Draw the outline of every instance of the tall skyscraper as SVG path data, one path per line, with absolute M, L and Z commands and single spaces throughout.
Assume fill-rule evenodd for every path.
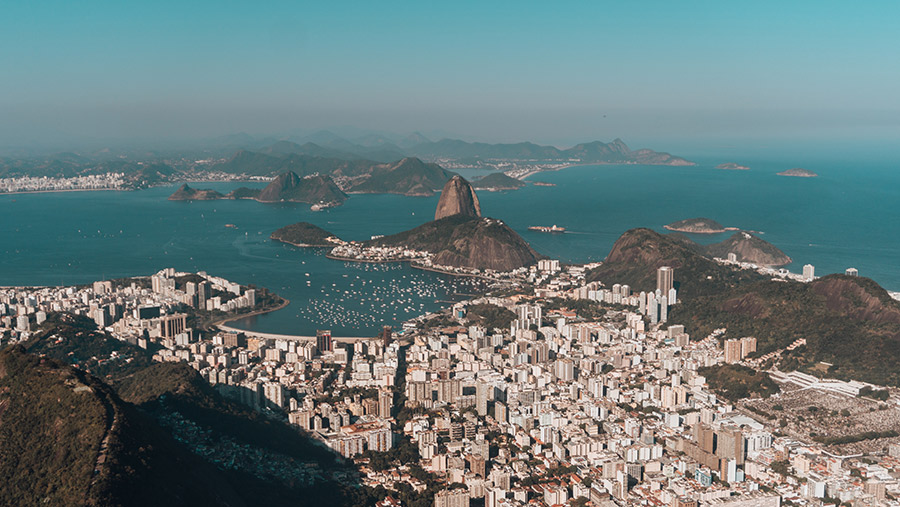
M 657 269 L 657 288 L 663 295 L 668 295 L 670 289 L 672 289 L 674 285 L 674 269 L 668 266 L 663 266 Z
M 333 346 L 331 332 L 330 330 L 317 330 L 316 337 L 316 344 L 318 349 L 320 353 L 324 354 L 326 352 L 333 352 Z

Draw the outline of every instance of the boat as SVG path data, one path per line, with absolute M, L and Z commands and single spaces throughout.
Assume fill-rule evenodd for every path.
M 236 225 L 234 224 L 229 223 L 224 225 L 226 226 L 224 227 L 229 228 L 236 228 Z
M 527 228 L 530 230 L 548 233 L 562 233 L 566 231 L 565 227 L 560 227 L 554 224 L 554 225 L 549 227 L 547 226 L 531 226 Z

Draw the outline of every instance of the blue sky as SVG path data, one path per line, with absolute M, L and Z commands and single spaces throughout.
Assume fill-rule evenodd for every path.
M 900 31 L 900 3 L 892 2 L 575 2 L 225 2 L 84 2 L 3 2 L 0 30 L 0 134 L 8 143 L 50 139 L 203 137 L 242 131 L 258 134 L 344 125 L 407 133 L 418 129 L 492 141 L 531 140 L 562 144 L 591 138 L 700 144 L 705 139 L 788 137 L 803 139 L 897 138 L 900 128 Z

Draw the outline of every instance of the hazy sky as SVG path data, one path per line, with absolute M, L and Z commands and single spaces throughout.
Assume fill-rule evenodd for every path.
M 620 137 L 639 143 L 669 139 L 690 142 L 706 139 L 790 137 L 824 139 L 897 138 L 900 133 L 900 6 L 899 2 L 625 2 L 448 2 L 435 6 L 431 2 L 327 1 L 256 2 L 200 1 L 105 2 L 86 0 L 3 2 L 0 25 L 0 144 L 31 143 L 44 139 L 205 137 L 245 131 L 254 134 L 348 125 L 399 132 L 438 131 L 490 141 L 527 139 L 552 143 Z

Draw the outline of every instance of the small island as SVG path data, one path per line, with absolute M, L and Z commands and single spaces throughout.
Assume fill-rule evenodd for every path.
M 701 234 L 713 234 L 725 232 L 726 228 L 714 220 L 700 217 L 682 220 L 664 226 L 665 229 L 678 232 Z
M 727 170 L 749 170 L 750 167 L 742 165 L 732 162 L 723 163 L 716 166 L 716 169 Z
M 816 177 L 819 175 L 809 170 L 801 168 L 793 168 L 777 173 L 777 175 L 781 176 L 804 177 Z
M 512 190 L 516 190 L 525 186 L 525 183 L 518 179 L 509 176 L 502 172 L 496 172 L 488 175 L 476 181 L 472 185 L 473 187 L 480 190 L 497 191 Z
M 319 227 L 307 222 L 301 222 L 283 227 L 275 231 L 270 235 L 270 239 L 293 245 L 299 247 L 332 247 L 344 243 L 337 236 Z
M 168 198 L 168 200 L 177 201 L 206 200 L 215 200 L 224 198 L 223 194 L 211 189 L 194 189 L 185 183 Z

